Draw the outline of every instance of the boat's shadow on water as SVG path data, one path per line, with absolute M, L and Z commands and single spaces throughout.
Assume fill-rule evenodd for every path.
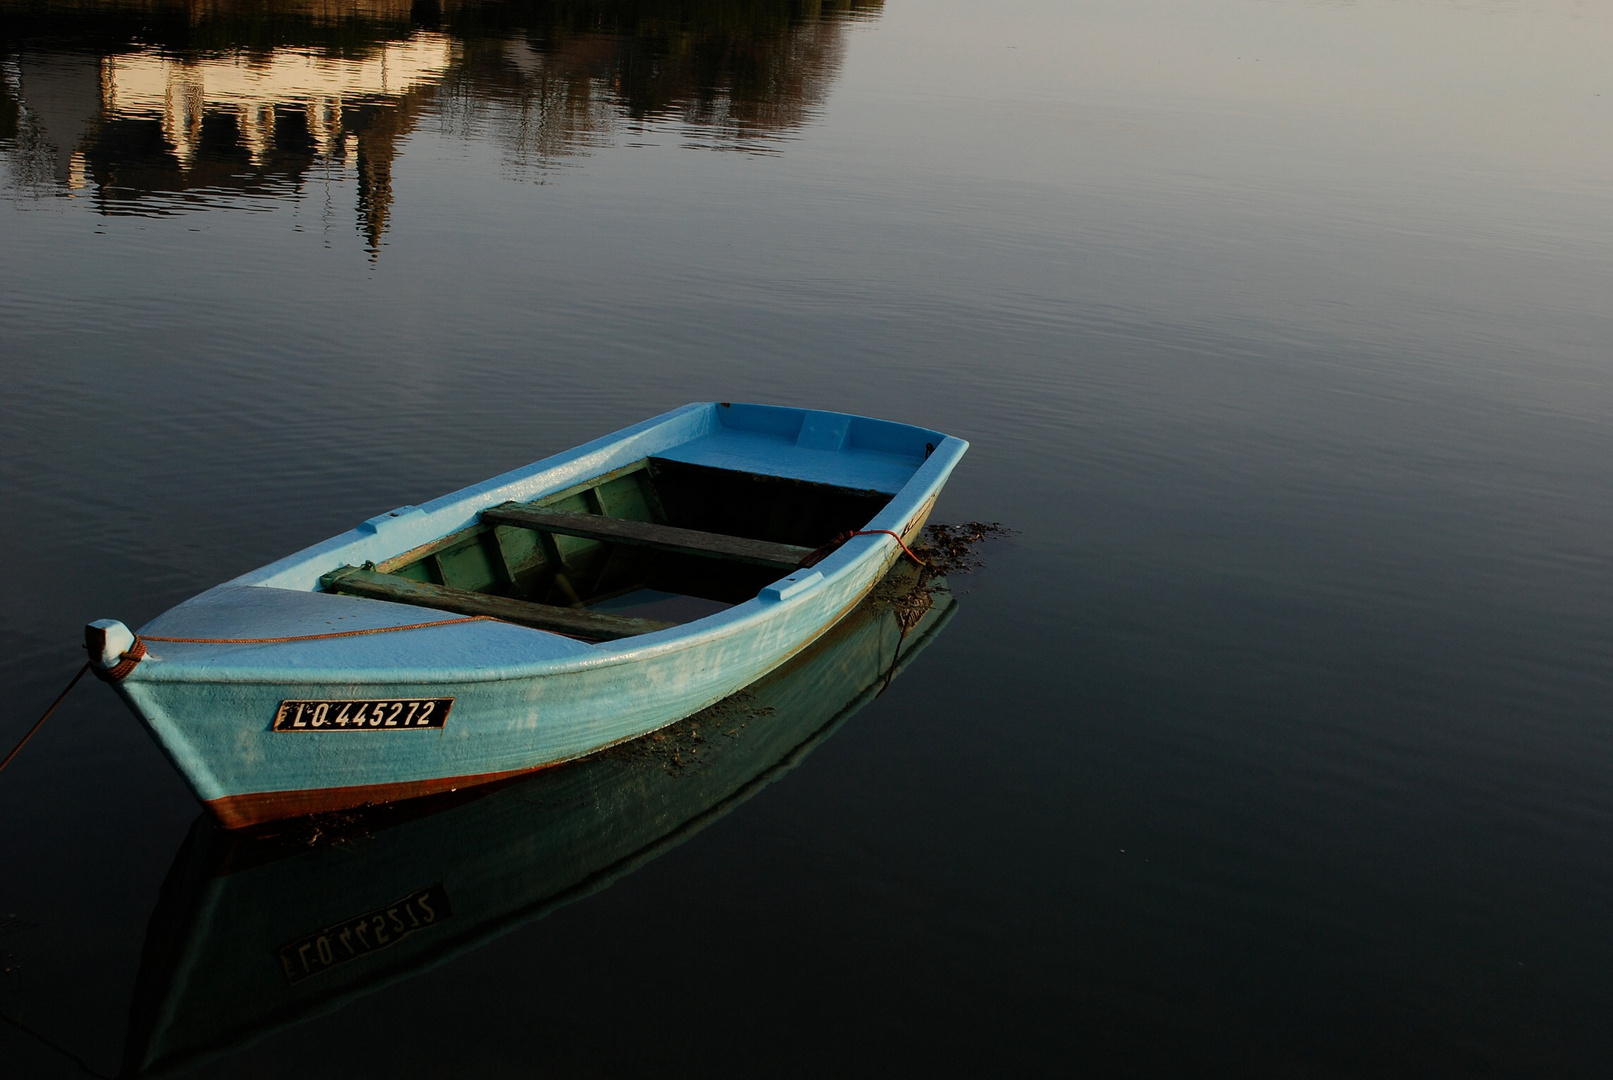
M 903 564 L 845 619 L 792 661 L 744 691 L 653 735 L 517 782 L 356 814 L 311 819 L 242 835 L 199 818 L 176 856 L 148 930 L 126 1041 L 123 1075 L 138 1076 L 178 1072 L 434 966 L 604 887 L 694 835 L 791 769 L 892 680 L 950 619 L 956 605 L 942 578 L 925 582 Z

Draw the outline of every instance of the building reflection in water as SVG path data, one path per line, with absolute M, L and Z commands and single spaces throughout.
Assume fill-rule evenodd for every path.
M 543 172 L 564 159 L 627 134 L 669 127 L 689 144 L 766 153 L 815 114 L 840 66 L 847 20 L 876 16 L 884 0 L 516 0 L 506 3 L 412 0 L 293 0 L 279 3 L 62 0 L 0 0 L 0 148 L 14 192 L 32 196 L 85 195 L 105 214 L 146 214 L 298 197 L 311 178 L 356 185 L 357 225 L 372 253 L 380 246 L 392 209 L 391 169 L 402 142 L 428 113 L 466 137 L 499 142 L 517 173 Z

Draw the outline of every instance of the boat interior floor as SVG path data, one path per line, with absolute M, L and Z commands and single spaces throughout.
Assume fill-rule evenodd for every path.
M 379 564 L 341 568 L 320 579 L 327 591 L 497 618 L 596 642 L 651 632 L 709 615 L 750 598 L 841 533 L 861 528 L 888 503 L 892 495 L 652 458 L 648 458 L 528 503 L 506 503 L 484 510 L 476 524 Z

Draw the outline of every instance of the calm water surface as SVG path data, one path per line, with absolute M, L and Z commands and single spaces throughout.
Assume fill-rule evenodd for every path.
M 806 750 L 724 758 L 745 793 L 575 771 L 512 802 L 484 802 L 278 862 L 209 909 L 186 882 L 222 857 L 180 780 L 110 692 L 85 685 L 0 779 L 0 1054 L 7 1076 L 118 1074 L 171 1005 L 154 970 L 175 939 L 216 970 L 214 1026 L 264 1021 L 184 1073 L 193 1077 L 909 1073 L 1599 1076 L 1613 1053 L 1613 468 L 1613 10 L 1570 0 L 1090 0 L 609 0 L 117 3 L 0 0 L 0 546 L 10 581 L 0 606 L 0 735 L 8 748 L 73 672 L 81 624 L 108 615 L 136 625 L 195 592 L 397 505 L 421 501 L 694 399 L 760 400 L 881 414 L 972 440 L 937 515 L 1016 526 L 887 692 L 842 712 L 890 657 L 873 646 L 784 688 Z M 261 1013 L 285 988 L 230 981 L 229 947 L 257 959 L 293 939 L 302 898 L 352 891 L 353 916 L 447 880 L 478 859 L 540 882 L 491 944 L 397 956 L 400 977 L 270 1024 Z M 651 854 L 603 872 L 607 835 Z M 529 806 L 549 798 L 584 810 L 534 821 Z

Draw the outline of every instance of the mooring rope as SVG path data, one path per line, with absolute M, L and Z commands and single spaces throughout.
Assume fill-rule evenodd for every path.
M 129 675 L 147 654 L 147 641 L 195 644 L 276 644 L 360 636 L 482 621 L 499 621 L 489 616 L 470 616 L 458 618 L 405 625 L 305 635 L 264 638 L 189 638 L 149 635 L 137 636 L 132 646 L 123 653 L 118 663 L 110 668 L 102 669 L 91 661 L 82 665 L 51 705 L 0 763 L 1 771 L 11 762 L 58 707 L 86 673 L 91 672 L 107 683 L 120 682 Z
M 0 1019 L 9 1024 L 21 1032 L 30 1036 L 45 1046 L 73 1062 L 85 1073 L 100 1080 L 114 1080 L 116 1079 L 95 1071 L 85 1060 L 14 1018 L 0 1012 Z
M 147 650 L 144 641 L 137 637 L 132 646 L 123 653 L 117 664 L 104 670 L 92 664 L 92 669 L 98 678 L 110 684 L 120 682 L 131 673 L 146 654 Z
M 0 763 L 0 770 L 4 770 L 63 701 L 87 671 L 91 670 L 91 664 L 87 662 L 78 670 L 52 704 L 28 731 L 21 740 Z

